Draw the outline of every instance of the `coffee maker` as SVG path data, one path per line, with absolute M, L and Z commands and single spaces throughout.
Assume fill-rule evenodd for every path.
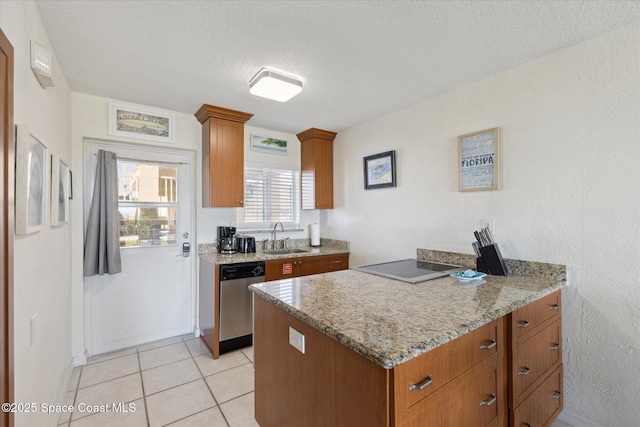
M 218 226 L 218 252 L 226 254 L 237 253 L 237 245 L 235 236 L 236 232 L 236 227 L 228 226 Z

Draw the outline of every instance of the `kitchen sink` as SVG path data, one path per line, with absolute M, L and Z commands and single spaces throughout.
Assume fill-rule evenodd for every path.
M 264 251 L 265 254 L 274 255 L 292 254 L 299 253 L 309 252 L 308 250 L 302 249 L 283 249 L 279 250 L 272 250 Z

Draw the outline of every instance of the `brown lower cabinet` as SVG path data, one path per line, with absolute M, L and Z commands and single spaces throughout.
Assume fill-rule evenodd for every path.
M 340 270 L 348 268 L 349 253 L 342 253 L 340 254 L 324 255 L 304 257 L 286 258 L 282 259 L 268 260 L 265 263 L 265 281 L 277 280 Z
M 504 357 L 503 320 L 495 321 L 395 368 L 385 369 L 261 298 L 257 296 L 254 300 L 254 314 L 255 416 L 261 427 L 346 426 L 354 427 L 415 426 L 504 426 L 506 390 L 502 366 Z M 305 335 L 305 354 L 289 344 L 289 327 Z
M 557 291 L 507 315 L 508 323 L 508 352 L 510 361 L 509 384 L 510 399 L 509 404 L 510 425 L 522 427 L 548 427 L 563 409 L 562 333 L 561 312 L 561 292 Z
M 379 427 L 501 426 L 545 427 L 550 425 L 562 409 L 563 390 L 561 344 L 560 291 L 548 296 L 391 369 L 385 369 L 258 296 L 254 298 L 255 417 L 261 427 L 307 427 L 324 426 Z M 304 354 L 289 343 L 290 328 L 306 336 Z

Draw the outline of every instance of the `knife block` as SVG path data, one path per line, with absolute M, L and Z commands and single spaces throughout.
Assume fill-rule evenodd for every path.
M 493 275 L 507 276 L 508 272 L 506 265 L 499 249 L 498 245 L 496 243 L 479 248 L 481 256 L 477 258 L 477 271 L 487 273 Z

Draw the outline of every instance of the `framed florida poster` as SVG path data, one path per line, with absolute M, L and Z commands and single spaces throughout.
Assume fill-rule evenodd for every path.
M 458 137 L 458 159 L 459 181 L 459 192 L 470 191 L 495 190 L 499 189 L 499 128 L 493 128 L 463 135 Z

